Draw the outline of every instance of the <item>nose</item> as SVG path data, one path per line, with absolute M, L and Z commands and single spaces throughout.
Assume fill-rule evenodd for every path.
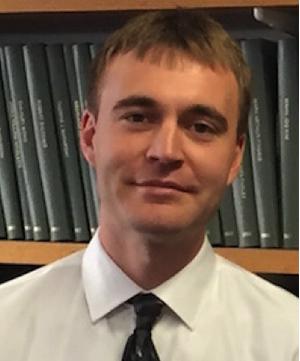
M 161 122 L 161 124 L 153 131 L 152 136 L 149 147 L 148 147 L 146 156 L 149 160 L 158 162 L 164 164 L 173 164 L 180 165 L 183 161 L 182 144 L 181 137 L 181 133 L 176 120 L 174 119 L 169 119 Z

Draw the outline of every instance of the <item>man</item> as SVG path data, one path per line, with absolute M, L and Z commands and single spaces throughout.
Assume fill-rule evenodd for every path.
M 215 255 L 205 236 L 205 227 L 218 205 L 225 189 L 237 175 L 242 158 L 249 105 L 249 72 L 238 48 L 219 25 L 201 13 L 180 11 L 147 13 L 133 20 L 109 39 L 94 65 L 89 91 L 88 108 L 82 116 L 81 147 L 87 160 L 95 167 L 101 207 L 99 218 L 101 226 L 84 253 L 80 252 L 2 286 L 0 290 L 0 360 L 44 361 L 83 360 L 127 361 L 131 360 L 192 361 L 297 361 L 297 302 L 295 297 Z

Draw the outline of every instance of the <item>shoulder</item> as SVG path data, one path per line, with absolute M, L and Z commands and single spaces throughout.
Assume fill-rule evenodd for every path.
M 24 356 L 24 350 L 30 349 L 32 353 L 29 359 L 36 360 L 41 360 L 44 356 L 46 351 L 48 355 L 47 360 L 51 358 L 52 353 L 56 350 L 49 347 L 48 340 L 50 335 L 54 344 L 58 344 L 58 339 L 60 338 L 64 328 L 64 324 L 63 320 L 70 317 L 71 312 L 82 313 L 81 307 L 83 298 L 83 290 L 81 278 L 81 262 L 83 250 L 79 252 L 15 279 L 5 283 L 0 286 L 0 360 L 23 360 Z
M 217 255 L 216 270 L 218 300 L 216 302 L 222 310 L 223 317 L 233 332 L 236 331 L 236 337 L 241 340 L 247 340 L 246 344 L 249 350 L 258 350 L 264 354 L 262 359 L 269 360 L 276 358 L 278 360 L 294 360 L 297 354 L 298 344 L 298 298 L 285 290 L 276 286 L 256 275 L 230 262 Z
M 217 269 L 219 278 L 229 282 L 235 291 L 245 292 L 248 297 L 250 292 L 255 297 L 262 302 L 271 303 L 279 307 L 287 303 L 296 306 L 298 305 L 298 298 L 289 292 L 267 281 L 256 275 L 218 255 L 217 256 Z
M 1 322 L 1 317 L 6 316 L 9 309 L 14 310 L 14 314 L 18 308 L 23 308 L 29 309 L 34 305 L 50 296 L 58 295 L 62 296 L 69 292 L 72 287 L 76 287 L 81 280 L 81 262 L 83 251 L 80 251 L 48 265 L 42 267 L 32 272 L 5 283 L 0 286 L 0 324 Z
M 298 317 L 298 298 L 289 292 L 265 280 L 258 276 L 217 255 L 217 276 L 221 285 L 226 285 L 226 290 L 228 297 L 238 308 L 242 308 L 250 319 L 254 315 L 265 321 L 270 325 L 276 323 L 289 328 L 298 327 L 297 323 Z

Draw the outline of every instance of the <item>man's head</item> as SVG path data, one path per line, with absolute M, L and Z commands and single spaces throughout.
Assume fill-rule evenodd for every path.
M 171 15 L 163 13 L 149 13 L 131 22 L 111 37 L 95 64 L 90 90 L 88 109 L 82 117 L 81 146 L 86 159 L 95 167 L 97 175 L 97 185 L 101 201 L 101 214 L 102 230 L 107 227 L 119 237 L 129 230 L 145 234 L 169 235 L 171 240 L 180 235 L 186 239 L 188 234 L 203 234 L 206 224 L 218 205 L 225 188 L 234 180 L 240 165 L 244 143 L 245 119 L 248 105 L 248 70 L 237 47 L 217 24 L 203 16 L 178 11 Z
M 98 113 L 99 101 L 101 94 L 101 86 L 107 65 L 118 55 L 133 51 L 138 59 L 143 59 L 151 50 L 152 61 L 159 63 L 163 55 L 168 57 L 170 66 L 174 66 L 179 54 L 184 55 L 200 63 L 213 68 L 220 66 L 231 71 L 235 76 L 239 89 L 239 115 L 237 135 L 242 135 L 246 133 L 250 103 L 250 74 L 249 69 L 236 42 L 225 32 L 221 25 L 202 12 L 191 11 L 180 9 L 172 11 L 150 12 L 134 18 L 123 27 L 112 34 L 108 39 L 101 51 L 96 58 L 91 69 L 88 93 L 88 109 L 96 115 Z

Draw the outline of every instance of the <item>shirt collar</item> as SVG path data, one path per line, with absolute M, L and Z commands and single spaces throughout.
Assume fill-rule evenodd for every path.
M 194 329 L 199 310 L 204 310 L 201 306 L 207 298 L 206 296 L 213 286 L 213 282 L 212 280 L 215 275 L 216 263 L 216 256 L 206 236 L 200 250 L 196 256 L 181 270 L 167 281 L 155 288 L 152 292 L 169 306 L 169 307 L 190 329 Z
M 82 263 L 82 271 L 83 285 L 90 315 L 92 322 L 94 322 L 101 318 L 136 294 L 143 290 L 127 276 L 111 259 L 104 250 L 98 237 L 98 230 L 97 230 L 84 253 Z
M 83 286 L 84 288 L 89 311 L 92 322 L 95 322 L 119 306 L 138 293 L 145 291 L 128 277 L 112 260 L 104 250 L 99 240 L 97 231 L 90 242 L 83 256 L 82 267 Z M 197 316 L 197 312 L 201 303 L 202 298 L 211 282 L 214 273 L 216 256 L 208 240 L 206 238 L 200 250 L 193 260 L 180 271 L 168 280 L 151 291 L 154 294 L 162 300 L 189 328 L 193 329 Z

